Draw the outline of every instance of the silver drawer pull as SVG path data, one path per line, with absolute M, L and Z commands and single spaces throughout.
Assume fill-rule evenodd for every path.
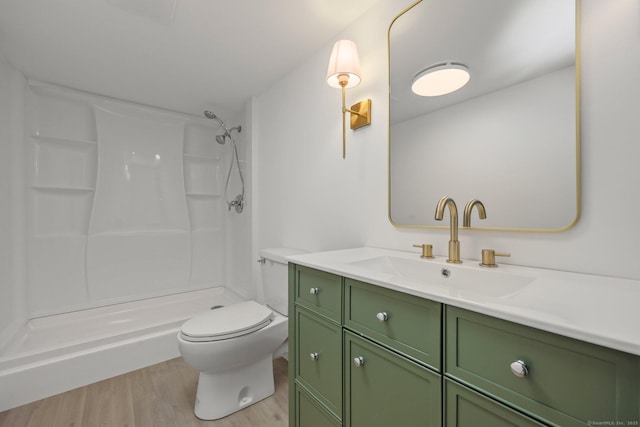
M 317 295 L 319 292 L 320 291 L 319 288 L 315 287 L 309 289 L 311 290 L 309 291 L 311 295 Z
M 388 313 L 384 312 L 380 312 L 376 314 L 377 319 L 381 322 L 385 322 L 389 317 Z
M 353 359 L 353 362 L 356 367 L 361 367 L 364 365 L 365 361 L 363 357 L 359 356 Z
M 518 377 L 522 378 L 527 376 L 529 372 L 529 370 L 525 362 L 521 360 L 517 360 L 517 361 L 511 363 L 510 367 L 513 374 Z
M 310 353 L 310 359 L 313 361 L 315 361 L 319 359 L 319 354 L 317 352 L 314 352 Z

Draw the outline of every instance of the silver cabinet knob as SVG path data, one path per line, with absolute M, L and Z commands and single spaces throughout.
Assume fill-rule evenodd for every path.
M 363 357 L 359 356 L 353 359 L 353 362 L 356 367 L 360 367 L 364 365 L 365 361 Z
M 315 361 L 319 359 L 319 354 L 317 352 L 314 352 L 310 353 L 310 359 L 313 361 Z
M 309 291 L 311 295 L 317 295 L 319 292 L 320 291 L 319 288 L 315 287 L 310 288 L 310 291 Z
M 389 317 L 388 313 L 384 312 L 380 312 L 376 314 L 377 319 L 381 322 L 385 322 Z
M 517 361 L 511 363 L 510 367 L 513 374 L 518 377 L 522 378 L 527 376 L 529 372 L 529 370 L 525 362 L 521 360 L 517 360 Z

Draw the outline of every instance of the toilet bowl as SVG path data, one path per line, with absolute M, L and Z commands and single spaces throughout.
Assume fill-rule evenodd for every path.
M 291 249 L 277 248 L 260 251 L 262 266 L 262 282 L 265 304 L 250 300 L 200 313 L 184 323 L 178 336 L 178 343 L 181 355 L 187 364 L 200 371 L 194 410 L 196 417 L 205 420 L 220 419 L 274 394 L 273 359 L 286 353 L 288 328 L 287 315 L 288 272 L 285 256 L 302 252 Z

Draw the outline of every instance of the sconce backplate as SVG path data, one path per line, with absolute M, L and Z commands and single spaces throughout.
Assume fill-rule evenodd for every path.
M 351 106 L 350 110 L 358 113 L 356 114 L 352 112 L 350 114 L 350 125 L 351 129 L 357 129 L 364 126 L 371 124 L 371 106 L 372 102 L 371 99 L 366 99 L 355 104 Z

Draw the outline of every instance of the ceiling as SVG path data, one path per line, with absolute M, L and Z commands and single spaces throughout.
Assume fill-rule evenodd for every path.
M 30 78 L 148 105 L 198 115 L 207 108 L 224 118 L 240 113 L 244 103 L 252 96 L 260 94 L 318 50 L 329 45 L 349 25 L 380 0 L 48 0 L 1 0 L 0 5 L 0 53 L 15 67 Z

